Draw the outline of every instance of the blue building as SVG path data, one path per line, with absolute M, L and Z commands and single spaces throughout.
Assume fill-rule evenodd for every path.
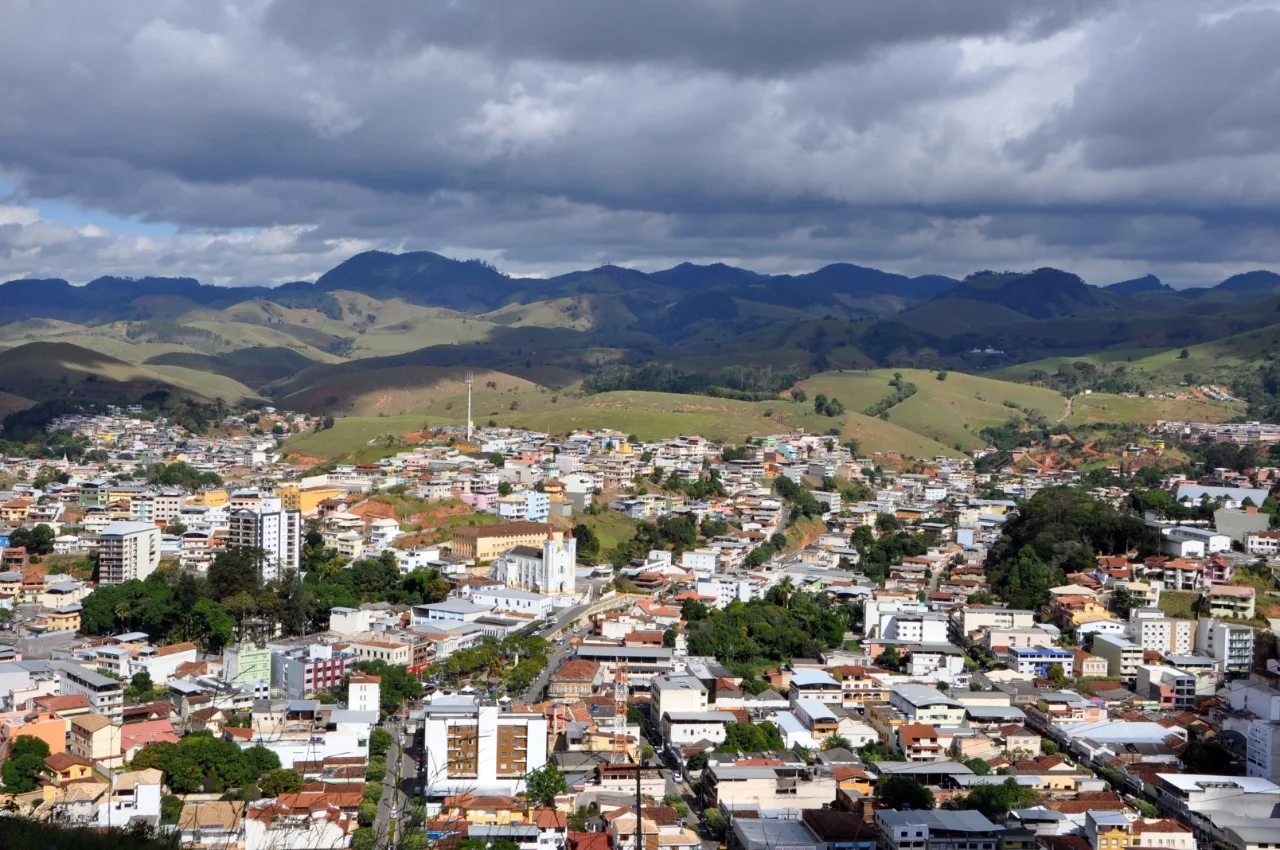
M 1049 667 L 1056 664 L 1061 666 L 1066 676 L 1074 676 L 1074 656 L 1071 651 L 1057 647 L 1040 646 L 1027 648 L 1009 648 L 1008 653 L 1010 667 L 1019 673 L 1043 678 L 1047 678 Z

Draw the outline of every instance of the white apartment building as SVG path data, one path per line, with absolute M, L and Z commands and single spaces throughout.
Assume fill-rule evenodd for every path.
M 696 588 L 697 595 L 715 598 L 714 608 L 722 609 L 735 600 L 747 602 L 753 598 L 753 584 L 749 579 L 722 578 L 701 578 L 697 581 Z
M 1197 652 L 1221 662 L 1224 671 L 1229 674 L 1247 673 L 1252 667 L 1255 632 L 1251 627 L 1226 623 L 1208 618 L 1200 618 L 1198 622 L 1196 642 Z
M 1128 626 L 1128 635 L 1130 640 L 1145 650 L 1182 655 L 1192 654 L 1194 650 L 1197 625 L 1195 620 L 1161 617 L 1133 617 Z
M 917 643 L 945 644 L 948 640 L 948 620 L 941 614 L 936 613 L 902 612 L 883 613 L 880 618 L 879 635 L 880 639 Z
M 284 509 L 279 498 L 267 497 L 254 502 L 247 502 L 245 507 L 232 511 L 229 518 L 229 545 L 238 548 L 261 548 L 265 553 L 261 568 L 263 581 L 268 581 L 279 577 L 287 570 L 300 570 L 301 543 L 301 511 Z
M 380 708 L 380 677 L 374 675 L 358 673 L 351 676 L 349 680 L 348 705 L 352 711 L 367 711 L 378 712 Z
M 121 682 L 69 662 L 58 662 L 58 672 L 60 695 L 65 696 L 80 694 L 84 695 L 96 712 L 114 721 L 118 721 L 122 718 L 123 708 L 123 686 Z
M 716 550 L 708 548 L 701 548 L 684 552 L 681 557 L 681 567 L 692 572 L 710 575 L 715 573 L 719 564 L 719 554 Z
M 547 721 L 545 715 L 463 695 L 435 697 L 424 709 L 424 726 L 426 757 L 424 768 L 424 796 L 430 801 L 438 801 L 445 796 L 464 794 L 512 796 L 525 791 L 525 776 L 547 762 Z
M 1274 531 L 1258 531 L 1248 532 L 1245 537 L 1245 549 L 1248 554 L 1253 555 L 1270 557 L 1280 553 L 1280 530 Z
M 159 566 L 161 555 L 161 533 L 159 528 L 153 524 L 134 522 L 112 522 L 102 530 L 99 540 L 99 576 L 101 584 L 119 584 L 133 579 L 144 580 Z

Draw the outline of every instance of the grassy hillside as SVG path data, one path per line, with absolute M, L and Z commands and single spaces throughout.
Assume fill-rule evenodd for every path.
M 20 404 L 25 400 L 37 402 L 60 398 L 69 398 L 113 402 L 122 399 L 134 400 L 153 390 L 167 390 L 211 400 L 220 397 L 231 403 L 254 395 L 252 391 L 232 379 L 178 367 L 144 368 L 87 349 L 61 342 L 34 342 L 0 352 L 0 391 L 19 398 L 8 401 Z
M 1131 397 L 1099 393 L 1094 393 L 1087 395 L 1077 395 L 1072 404 L 1072 413 L 1067 420 L 1069 424 L 1130 422 L 1151 423 L 1161 420 L 1225 421 L 1238 416 L 1244 412 L 1243 406 L 1196 400 L 1183 400 L 1145 397 Z
M 1034 410 L 1054 422 L 1065 413 L 1065 400 L 1055 391 L 954 372 L 947 373 L 945 380 L 939 381 L 936 373 L 927 370 L 901 369 L 854 373 L 824 373 L 799 383 L 808 392 L 810 404 L 818 393 L 837 398 L 852 411 L 860 412 L 895 392 L 888 382 L 897 374 L 918 388 L 916 394 L 887 411 L 887 423 L 947 447 L 952 452 L 957 443 L 966 451 L 986 444 L 977 434 L 984 428 L 1003 423 L 1018 413 L 1014 406 Z
M 461 402 L 457 408 L 465 419 L 465 376 L 468 369 L 410 365 L 368 371 L 358 369 L 313 371 L 309 369 L 274 389 L 278 403 L 288 409 L 357 416 L 372 415 L 398 415 L 427 409 L 438 403 Z M 536 390 L 534 383 L 506 374 L 487 370 L 473 370 L 476 386 L 503 397 L 490 403 L 500 403 L 505 410 L 510 404 L 509 395 Z M 496 389 L 487 390 L 491 382 Z M 476 416 L 482 411 L 476 406 Z
M 568 328 L 579 330 L 605 329 L 627 327 L 636 322 L 637 317 L 618 297 L 609 295 L 586 295 L 538 301 L 526 304 L 515 303 L 506 305 L 481 317 L 496 324 L 514 327 L 530 326 Z
M 949 447 L 894 424 L 851 412 L 835 419 L 814 414 L 811 407 L 782 400 L 775 402 L 746 402 L 697 396 L 648 392 L 617 392 L 578 397 L 560 396 L 548 392 L 498 393 L 496 400 L 517 400 L 517 411 L 482 403 L 477 392 L 475 420 L 480 425 L 490 420 L 558 434 L 577 429 L 612 428 L 650 440 L 686 434 L 699 434 L 714 439 L 740 442 L 748 436 L 760 436 L 801 428 L 822 432 L 836 426 L 844 438 L 855 438 L 866 452 L 897 451 L 912 457 L 931 457 L 953 451 Z M 366 442 L 384 435 L 401 435 L 421 429 L 425 425 L 460 424 L 465 421 L 465 395 L 439 401 L 421 412 L 395 416 L 354 416 L 338 418 L 333 429 L 291 438 L 285 450 L 318 459 L 342 458 L 363 449 Z M 452 409 L 442 409 L 452 401 Z

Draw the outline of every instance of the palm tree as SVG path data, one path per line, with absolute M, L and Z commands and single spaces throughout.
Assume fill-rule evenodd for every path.
M 777 594 L 778 604 L 785 608 L 794 591 L 794 585 L 790 576 L 784 576 L 780 582 L 775 587 Z

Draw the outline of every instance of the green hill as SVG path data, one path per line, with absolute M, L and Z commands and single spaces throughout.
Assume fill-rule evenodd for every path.
M 981 447 L 986 442 L 977 435 L 983 428 L 1002 424 L 1026 409 L 1033 410 L 1051 421 L 1057 421 L 1065 414 L 1065 398 L 1051 390 L 955 372 L 946 373 L 945 380 L 938 380 L 938 373 L 926 370 L 903 369 L 853 373 L 824 373 L 800 382 L 811 402 L 818 393 L 837 398 L 851 410 L 862 411 L 896 392 L 889 382 L 897 375 L 917 387 L 916 393 L 885 412 L 888 423 L 954 450 L 957 445 L 966 451 Z

